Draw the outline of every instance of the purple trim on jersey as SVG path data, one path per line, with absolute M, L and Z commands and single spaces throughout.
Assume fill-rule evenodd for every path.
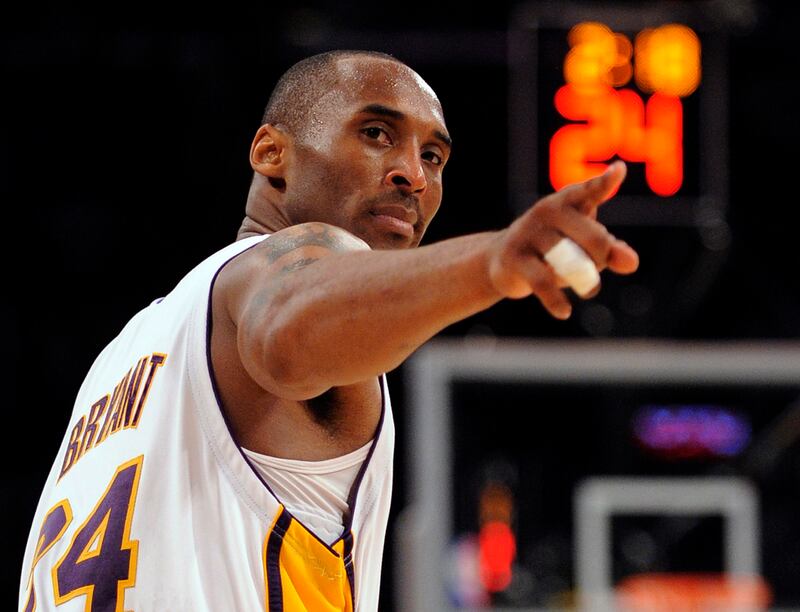
M 344 532 L 343 536 L 350 533 L 355 510 L 357 495 L 362 481 L 372 457 L 376 448 L 379 437 L 383 429 L 384 418 L 386 413 L 386 401 L 384 387 L 384 381 L 380 379 L 386 375 L 382 375 L 379 379 L 379 384 L 381 392 L 381 415 L 376 430 L 376 435 L 365 459 L 354 481 L 348 496 L 348 507 L 349 511 L 345 517 L 344 524 Z
M 355 586 L 354 565 L 352 555 L 354 544 L 354 538 L 352 532 L 348 529 L 343 538 L 343 542 L 344 546 L 343 551 L 343 562 L 347 575 L 353 602 L 355 606 Z
M 283 612 L 282 585 L 280 571 L 280 554 L 284 536 L 290 527 L 292 516 L 284 507 L 269 536 L 265 558 L 265 570 L 268 581 L 268 592 L 267 596 L 268 612 Z
M 24 609 L 24 612 L 34 612 L 36 605 L 36 601 L 35 590 L 32 585 L 30 593 L 29 598 Z
M 277 502 L 284 506 L 283 512 L 287 514 L 334 555 L 340 556 L 332 547 L 340 540 L 347 537 L 350 533 L 358 489 L 374 452 L 383 430 L 384 419 L 386 412 L 386 401 L 383 383 L 384 374 L 379 377 L 379 384 L 381 391 L 381 414 L 371 446 L 351 489 L 348 498 L 348 506 L 349 510 L 344 518 L 344 526 L 343 533 L 330 545 L 323 541 L 309 527 L 292 515 L 252 463 L 245 453 L 237 440 L 223 404 L 216 380 L 211 355 L 211 342 L 213 322 L 213 305 L 212 298 L 214 285 L 219 274 L 228 263 L 243 253 L 261 243 L 257 242 L 224 262 L 215 273 L 210 283 L 207 312 L 206 353 L 208 373 L 219 410 L 230 435 L 245 462 Z M 351 591 L 355 601 L 355 590 Z

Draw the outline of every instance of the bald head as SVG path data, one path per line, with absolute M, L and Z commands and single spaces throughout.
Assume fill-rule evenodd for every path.
M 264 120 L 251 143 L 250 162 L 254 172 L 247 203 L 247 215 L 262 233 L 314 220 L 344 228 L 376 248 L 404 248 L 417 245 L 442 199 L 442 171 L 450 153 L 451 143 L 440 102 L 428 84 L 409 66 L 385 54 L 359 51 L 337 51 L 311 57 L 293 66 L 279 81 L 265 111 Z M 400 205 L 415 215 L 416 221 L 407 221 L 401 228 L 376 226 L 377 209 Z
M 262 118 L 262 124 L 279 125 L 294 136 L 303 139 L 314 127 L 315 121 L 312 111 L 325 97 L 333 98 L 340 89 L 342 75 L 336 66 L 339 60 L 352 58 L 375 59 L 393 62 L 402 65 L 406 65 L 392 56 L 381 52 L 356 50 L 336 50 L 312 56 L 295 64 L 280 78 L 271 95 Z

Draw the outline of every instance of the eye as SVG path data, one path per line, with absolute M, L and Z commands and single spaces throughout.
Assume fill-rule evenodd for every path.
M 440 155 L 433 151 L 425 151 L 422 156 L 423 159 L 432 163 L 437 166 L 442 165 L 443 159 Z
M 361 131 L 367 138 L 381 142 L 383 144 L 391 144 L 391 139 L 385 129 L 377 126 L 371 126 L 362 129 Z

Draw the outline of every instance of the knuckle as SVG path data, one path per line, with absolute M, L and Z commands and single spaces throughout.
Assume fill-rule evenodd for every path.
M 545 207 L 551 205 L 554 200 L 558 198 L 558 197 L 561 192 L 555 192 L 547 195 L 538 200 L 535 204 L 534 209 Z
M 548 197 L 538 203 L 533 212 L 533 216 L 539 224 L 546 226 L 554 226 L 562 213 L 563 202 L 560 198 Z
M 529 281 L 532 291 L 540 296 L 545 297 L 553 291 L 554 287 L 553 279 L 550 276 L 543 273 L 539 273 L 534 275 Z
M 543 222 L 549 225 L 553 225 L 557 219 L 559 215 L 561 208 L 559 202 L 553 201 L 548 202 L 546 206 L 542 207 L 540 217 Z
M 590 236 L 587 245 L 592 252 L 604 257 L 603 258 L 607 257 L 612 245 L 613 238 L 609 232 L 603 228 L 602 230 L 594 233 Z
M 517 258 L 512 250 L 506 250 L 500 253 L 497 261 L 499 270 L 503 276 L 507 277 L 516 276 L 521 276 L 518 256 Z
M 549 210 L 553 208 L 558 206 L 563 196 L 562 195 L 563 191 L 549 194 L 537 202 L 535 207 L 540 213 L 545 210 Z
M 527 217 L 530 220 L 537 222 L 541 221 L 542 217 L 546 214 L 545 212 L 549 205 L 547 198 L 545 198 L 537 202 L 529 211 Z
M 515 251 L 512 244 L 507 244 L 501 251 L 498 256 L 500 267 L 507 270 L 514 267 L 516 262 Z

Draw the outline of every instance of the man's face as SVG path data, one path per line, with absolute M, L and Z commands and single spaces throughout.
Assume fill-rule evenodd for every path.
M 417 246 L 440 204 L 442 195 L 442 171 L 449 155 L 450 147 L 441 107 L 433 92 L 416 73 L 401 64 L 379 59 L 358 57 L 337 61 L 340 85 L 329 92 L 316 103 L 310 114 L 310 124 L 304 137 L 294 140 L 292 162 L 287 170 L 285 201 L 287 213 L 292 222 L 322 221 L 344 228 L 364 240 L 374 249 L 407 248 Z

